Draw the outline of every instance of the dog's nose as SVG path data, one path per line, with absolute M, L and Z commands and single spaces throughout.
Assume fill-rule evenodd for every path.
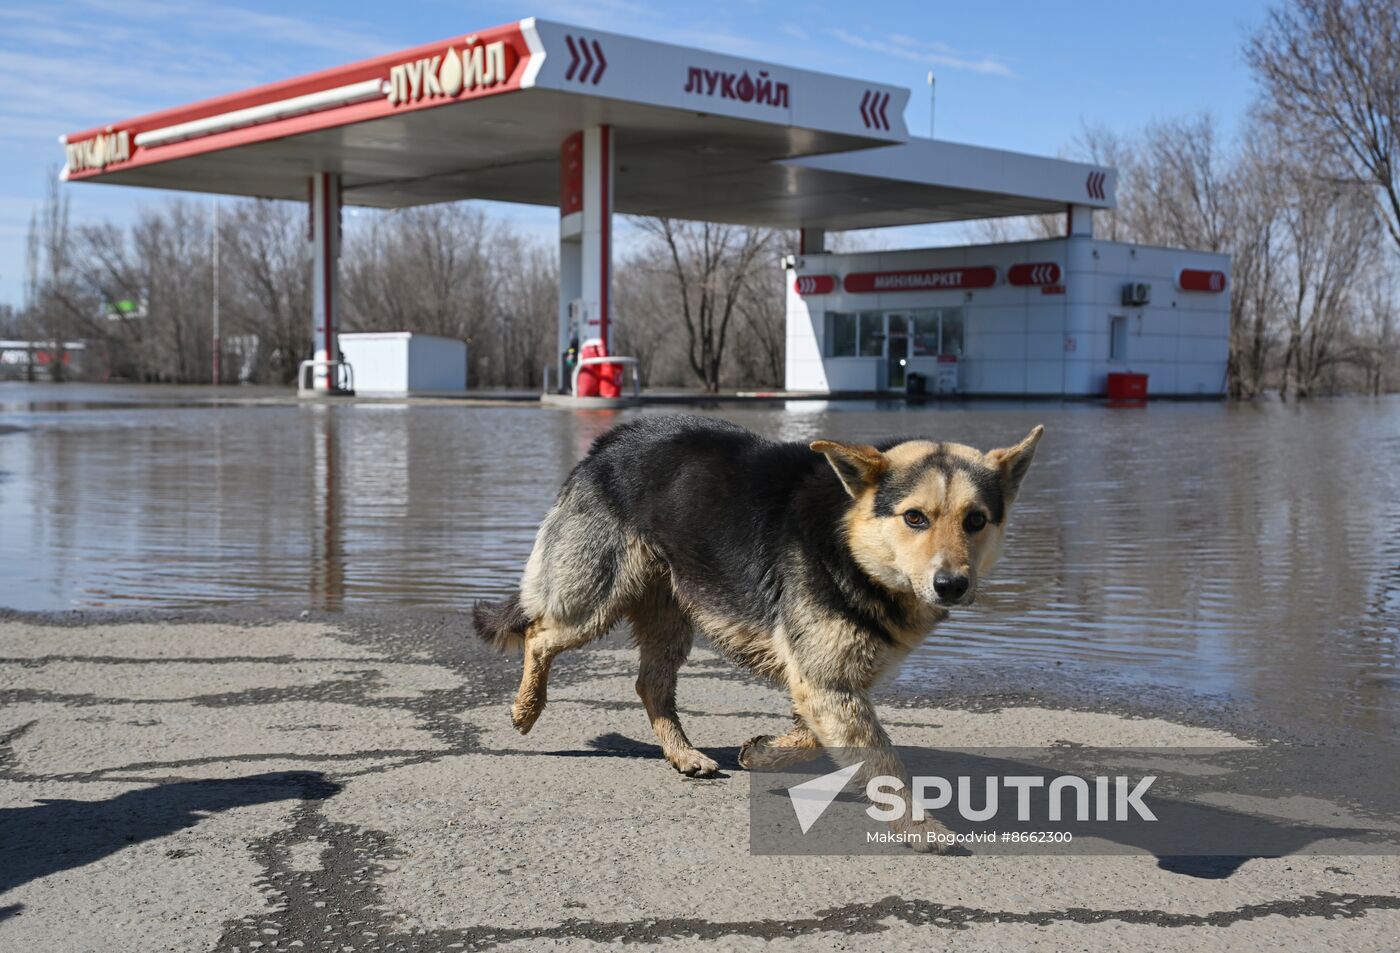
M 961 599 L 967 592 L 969 585 L 969 580 L 966 575 L 950 573 L 946 570 L 938 570 L 934 577 L 934 588 L 939 600 L 945 603 L 954 603 Z

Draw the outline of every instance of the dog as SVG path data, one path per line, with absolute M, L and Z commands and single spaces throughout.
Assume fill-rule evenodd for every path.
M 712 777 L 719 765 L 690 743 L 675 707 L 677 678 L 697 630 L 732 661 L 790 691 L 795 723 L 785 735 L 752 738 L 741 748 L 740 765 L 829 749 L 864 749 L 862 775 L 904 773 L 868 695 L 877 681 L 902 661 L 955 606 L 971 604 L 1000 552 L 1009 513 L 1044 430 L 1037 426 L 1017 445 L 984 453 L 965 445 L 920 439 L 892 440 L 871 446 L 822 439 L 808 444 L 771 442 L 731 423 L 705 416 L 645 416 L 604 433 L 571 472 L 538 532 L 517 593 L 504 601 L 473 606 L 477 634 L 495 648 L 524 650 L 523 674 L 510 716 L 516 730 L 527 734 L 544 711 L 550 666 L 558 654 L 600 638 L 622 619 L 630 621 L 641 659 L 636 688 L 667 761 L 684 776 Z

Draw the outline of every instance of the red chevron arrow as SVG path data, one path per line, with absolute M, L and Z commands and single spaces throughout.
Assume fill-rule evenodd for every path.
M 596 39 L 592 41 L 593 49 L 597 59 L 597 68 L 592 81 L 593 85 L 597 85 L 601 79 L 607 67 L 607 62 L 604 56 L 603 51 L 599 43 Z
M 859 109 L 865 128 L 884 129 L 891 129 L 888 119 L 887 108 L 891 97 L 889 93 L 883 93 L 866 89 L 863 94 Z
M 828 294 L 835 290 L 836 282 L 835 277 L 830 275 L 809 275 L 798 277 L 794 284 L 794 290 L 800 295 L 823 295 Z
M 564 38 L 570 54 L 570 60 L 565 76 L 565 80 L 586 83 L 590 82 L 594 85 L 598 84 L 607 68 L 608 64 L 600 43 L 596 40 L 590 40 L 581 36 L 577 38 L 566 34 Z
M 582 83 L 587 82 L 594 63 L 594 61 L 587 41 L 580 37 L 579 46 L 583 60 L 583 67 L 577 79 Z
M 1007 275 L 1008 283 L 1013 286 L 1046 286 L 1056 284 L 1061 276 L 1059 264 L 1052 262 L 1035 262 L 1012 265 L 1008 270 Z
M 579 64 L 579 55 L 573 39 L 571 35 L 565 35 L 565 40 L 569 50 L 571 59 L 565 77 L 566 81 L 574 79 L 574 74 Z

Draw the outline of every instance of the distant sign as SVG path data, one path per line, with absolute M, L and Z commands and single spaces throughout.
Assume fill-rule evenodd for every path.
M 147 317 L 147 310 L 144 302 L 131 299 L 122 299 L 103 302 L 100 309 L 100 316 L 108 320 L 138 319 Z
M 794 283 L 794 290 L 800 295 L 823 295 L 831 293 L 836 287 L 836 280 L 834 276 L 828 275 L 804 275 L 797 278 Z
M 515 50 L 503 40 L 476 46 L 474 38 L 469 38 L 466 46 L 460 50 L 450 46 L 442 54 L 419 58 L 390 68 L 389 81 L 385 85 L 385 95 L 391 106 L 435 98 L 451 98 L 483 88 L 490 88 L 507 81 L 515 67 Z
M 67 167 L 70 172 L 102 169 L 111 164 L 128 161 L 131 156 L 131 142 L 129 133 L 124 130 L 95 136 L 78 142 L 65 144 Z
M 688 68 L 686 83 L 682 92 L 750 103 L 786 108 L 790 108 L 790 89 L 788 82 L 779 82 L 771 78 L 768 71 L 755 69 L 755 75 L 751 76 L 747 70 L 741 73 L 692 66 Z
M 1013 265 L 1008 270 L 1008 283 L 1014 286 L 1048 286 L 1057 284 L 1061 278 L 1061 270 L 1058 264 L 1053 262 L 1035 262 Z
M 1219 293 L 1225 291 L 1227 284 L 1227 277 L 1224 272 L 1213 270 L 1183 269 L 1178 273 L 1177 285 L 1180 290 L 1187 291 L 1213 293 Z
M 906 291 L 949 290 L 987 288 L 995 285 L 998 277 L 997 270 L 994 266 L 977 266 L 973 267 L 946 269 L 931 269 L 887 272 L 855 273 L 846 276 L 844 280 L 844 291 L 851 293 L 872 293 Z

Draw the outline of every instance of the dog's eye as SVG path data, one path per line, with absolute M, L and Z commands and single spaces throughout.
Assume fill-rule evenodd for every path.
M 987 522 L 986 516 L 980 511 L 970 511 L 965 517 L 962 525 L 967 533 L 975 533 L 983 529 Z
M 904 520 L 907 526 L 916 529 L 923 529 L 930 525 L 927 517 L 922 511 L 912 509 L 905 512 L 904 516 Z

